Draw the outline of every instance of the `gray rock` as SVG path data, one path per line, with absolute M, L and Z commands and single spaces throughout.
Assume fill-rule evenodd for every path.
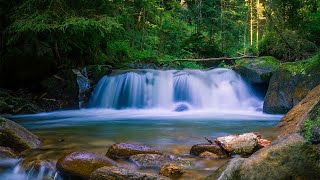
M 163 154 L 154 148 L 142 145 L 135 144 L 131 144 L 121 143 L 119 144 L 113 144 L 108 150 L 106 154 L 107 157 L 114 158 L 128 158 L 133 155 L 140 154 Z
M 309 92 L 314 88 L 320 84 L 320 56 L 318 56 L 318 59 L 312 60 L 293 62 L 295 63 L 288 63 L 282 64 L 278 70 L 272 76 L 264 102 L 263 109 L 264 112 L 274 114 L 284 114 L 286 113 L 303 99 L 304 99 Z
M 131 170 L 125 168 L 111 167 L 102 167 L 93 172 L 90 177 L 90 180 L 135 180 L 167 180 L 168 178 L 154 174 L 146 173 L 142 173 L 137 171 Z
M 192 163 L 190 161 L 184 160 L 181 158 L 173 155 L 169 155 L 165 154 L 166 155 L 152 154 L 137 154 L 139 155 L 134 155 L 130 157 L 130 160 L 136 164 L 138 166 L 144 168 L 160 168 L 166 164 L 170 163 L 180 167 L 188 167 L 192 166 Z
M 12 121 L 7 119 L 3 118 L 0 117 L 0 146 L 10 147 L 14 151 L 19 153 L 26 150 L 31 149 L 37 148 L 39 147 L 41 142 L 40 142 L 39 138 L 23 127 Z

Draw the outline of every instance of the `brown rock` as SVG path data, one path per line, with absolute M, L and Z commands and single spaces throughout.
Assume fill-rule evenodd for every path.
M 167 177 L 174 178 L 174 179 L 177 178 L 181 177 L 184 173 L 185 171 L 179 167 L 173 164 L 167 164 L 163 166 L 160 170 L 159 174 Z
M 157 150 L 157 149 L 142 145 L 135 144 L 131 144 L 121 143 L 119 144 L 114 144 L 109 148 L 107 153 L 106 154 L 107 157 L 114 158 L 127 158 L 133 155 L 140 154 L 163 154 Z
M 118 166 L 118 164 L 112 160 L 104 156 L 102 156 L 98 154 L 87 152 L 73 152 L 68 154 L 67 154 L 58 160 L 57 165 L 56 165 L 58 170 L 63 176 L 67 176 L 72 177 L 83 179 L 87 179 L 91 176 L 89 175 L 96 170 L 101 167 L 108 166 Z
M 225 158 L 229 156 L 228 155 L 226 151 L 224 150 L 219 146 L 217 144 L 213 143 L 214 144 L 201 144 L 193 145 L 190 151 L 190 154 L 195 156 L 199 156 L 202 153 L 208 151 L 206 152 L 210 152 L 213 153 L 217 155 L 221 158 Z
M 7 147 L 4 147 L 0 146 L 0 159 L 15 158 L 17 158 L 17 155 L 12 151 L 13 150 Z
M 40 142 L 39 138 L 23 127 L 12 121 L 7 119 L 3 118 L 0 117 L 0 146 L 10 147 L 14 151 L 19 153 L 26 150 L 30 149 L 37 148 L 40 146 Z
M 111 167 L 102 167 L 93 172 L 90 177 L 90 180 L 129 180 L 127 179 L 136 180 L 168 180 L 166 179 L 168 178 L 157 175 L 148 173 L 142 173 L 137 171 L 131 170 L 125 168 Z
M 278 126 L 281 130 L 280 131 L 280 135 L 283 136 L 288 135 L 292 133 L 295 133 L 300 132 L 301 129 L 305 120 L 309 117 L 310 112 L 316 107 L 320 107 L 320 85 L 319 85 L 312 90 L 311 90 L 307 96 L 299 103 L 295 106 L 283 117 L 278 125 Z
M 191 162 L 183 159 L 179 157 L 173 155 L 169 155 L 165 154 L 166 155 L 152 154 L 138 154 L 130 157 L 130 160 L 136 164 L 137 166 L 145 168 L 160 168 L 166 164 L 170 163 L 181 167 L 189 167 L 193 164 Z
M 270 145 L 271 143 L 272 142 L 266 139 L 258 139 L 258 144 L 259 148 L 262 148 Z
M 261 135 L 260 134 L 255 132 L 250 132 L 252 133 L 246 133 L 238 135 L 232 135 L 218 138 L 214 141 L 218 144 L 224 149 L 228 152 L 234 154 L 245 156 L 249 155 L 253 153 L 259 148 L 260 148 L 258 144 L 259 139 L 261 139 Z M 261 143 L 264 142 L 266 143 L 266 141 L 261 141 Z M 262 146 L 264 145 L 262 144 L 261 144 Z
M 202 153 L 198 156 L 200 157 L 205 158 L 217 159 L 221 157 L 216 154 L 211 152 L 206 151 Z

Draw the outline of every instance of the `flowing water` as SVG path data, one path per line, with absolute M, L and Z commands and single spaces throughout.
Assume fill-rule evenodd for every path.
M 90 108 L 86 109 L 43 113 L 32 115 L 25 115 L 10 117 L 15 121 L 29 129 L 42 139 L 42 148 L 31 152 L 28 156 L 38 159 L 55 161 L 65 153 L 74 150 L 83 150 L 105 154 L 110 144 L 123 142 L 143 144 L 153 146 L 163 151 L 191 159 L 196 162 L 196 167 L 188 171 L 186 178 L 192 179 L 204 177 L 221 165 L 226 160 L 213 160 L 193 158 L 188 155 L 192 145 L 207 142 L 203 137 L 217 137 L 231 134 L 255 131 L 261 132 L 263 136 L 271 139 L 275 138 L 275 132 L 273 128 L 282 115 L 267 115 L 262 112 L 263 99 L 255 94 L 242 78 L 233 71 L 228 69 L 214 69 L 209 71 L 191 70 L 170 70 L 166 71 L 152 70 L 140 70 L 119 72 L 102 78 L 94 90 L 90 103 Z M 15 168 L 8 168 L 0 175 L 0 179 L 11 179 L 7 177 L 18 177 L 22 179 L 33 179 L 16 170 L 19 166 L 15 164 Z

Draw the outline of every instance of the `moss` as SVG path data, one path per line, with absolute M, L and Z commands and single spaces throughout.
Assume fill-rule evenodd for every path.
M 320 107 L 319 107 L 314 114 L 313 114 L 307 119 L 304 122 L 302 130 L 302 133 L 307 140 L 308 141 L 312 143 L 319 143 L 320 141 Z
M 306 74 L 312 69 L 316 66 L 320 64 L 320 53 L 308 59 L 294 62 L 285 63 L 281 65 L 281 68 L 285 69 L 291 72 L 293 76 L 294 75 L 300 75 L 298 74 L 304 75 Z

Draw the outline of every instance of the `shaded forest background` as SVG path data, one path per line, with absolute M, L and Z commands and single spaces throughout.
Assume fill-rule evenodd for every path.
M 180 1 L 170 0 L 38 0 L 0 0 L 0 82 L 0 86 L 12 88 L 26 86 L 30 83 L 40 81 L 55 73 L 60 69 L 78 67 L 95 64 L 107 65 L 114 69 L 139 67 L 143 64 L 151 63 L 163 68 L 202 68 L 203 64 L 194 62 L 171 61 L 178 58 L 193 58 L 228 57 L 246 55 L 271 55 L 283 62 L 305 59 L 317 53 L 320 45 L 320 2 L 316 0 L 193 0 Z

